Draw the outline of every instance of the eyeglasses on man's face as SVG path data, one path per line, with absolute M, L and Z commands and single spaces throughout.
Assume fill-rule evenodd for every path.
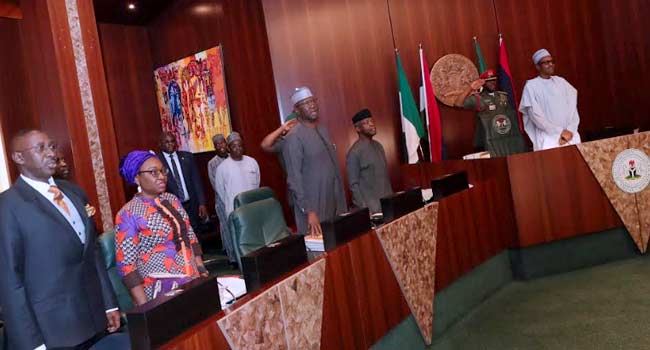
M 37 144 L 23 150 L 17 152 L 22 153 L 34 150 L 38 153 L 41 154 L 45 153 L 47 151 L 56 152 L 58 148 L 58 146 L 55 142 L 51 142 L 47 143 L 47 144 L 43 142 Z
M 161 169 L 153 169 L 149 170 L 139 171 L 138 174 L 147 173 L 151 175 L 152 177 L 157 178 L 161 176 L 161 175 L 165 177 L 168 175 L 169 171 L 167 168 L 163 168 Z

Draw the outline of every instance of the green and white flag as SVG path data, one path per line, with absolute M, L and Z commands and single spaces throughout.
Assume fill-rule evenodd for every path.
M 419 159 L 418 152 L 420 145 L 420 140 L 425 134 L 425 130 L 416 104 L 406 76 L 398 53 L 396 51 L 396 58 L 398 77 L 399 95 L 401 119 L 407 158 L 409 164 L 417 163 Z
M 483 73 L 487 70 L 485 62 L 482 53 L 477 37 L 473 37 L 474 43 L 477 59 L 479 71 L 479 75 Z

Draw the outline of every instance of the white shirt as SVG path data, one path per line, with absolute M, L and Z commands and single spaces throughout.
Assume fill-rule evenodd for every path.
M 524 88 L 519 108 L 523 115 L 524 127 L 533 144 L 534 151 L 559 147 L 559 139 L 563 130 L 567 130 L 573 133 L 573 138 L 566 145 L 578 144 L 582 141 L 577 131 L 580 120 L 577 108 L 577 90 L 563 78 L 558 76 L 552 76 L 548 79 L 538 77 L 528 80 Z
M 31 187 L 43 196 L 59 211 L 72 227 L 83 244 L 85 244 L 86 239 L 85 232 L 85 225 L 79 213 L 71 200 L 67 197 L 63 191 L 60 191 L 63 197 L 63 201 L 67 206 L 71 214 L 68 214 L 58 205 L 54 201 L 54 194 L 48 191 L 51 185 L 56 186 L 56 184 L 50 176 L 47 183 L 31 179 L 21 174 L 21 178 Z
M 215 183 L 217 187 L 218 196 L 222 199 L 225 205 L 226 218 L 234 209 L 234 199 L 239 193 L 258 188 L 260 184 L 260 172 L 258 164 L 253 158 L 244 155 L 241 161 L 234 160 L 230 157 L 226 159 L 218 166 L 215 178 Z
M 174 151 L 171 155 L 165 152 L 162 152 L 171 168 L 169 170 L 174 174 L 178 169 L 179 174 L 177 174 L 180 179 L 181 185 L 184 195 L 184 200 L 186 201 L 190 199 L 189 193 L 188 193 L 183 173 L 178 154 Z M 173 157 L 173 163 L 172 160 L 172 155 Z M 176 164 L 176 166 L 173 165 Z
M 85 244 L 86 237 L 85 234 L 85 225 L 79 213 L 71 200 L 67 197 L 62 190 L 61 193 L 66 204 L 70 212 L 70 216 L 60 207 L 54 202 L 54 194 L 48 191 L 51 185 L 57 186 L 52 177 L 49 178 L 47 183 L 31 179 L 21 174 L 20 176 L 26 183 L 49 201 L 64 217 L 73 228 L 77 234 L 82 243 Z M 47 350 L 45 344 L 42 344 L 33 350 Z M 106 314 L 118 310 L 118 308 L 106 310 Z

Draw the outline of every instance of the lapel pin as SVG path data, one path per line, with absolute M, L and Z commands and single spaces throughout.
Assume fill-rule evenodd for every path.
M 91 206 L 90 204 L 86 204 L 85 207 L 86 212 L 88 217 L 92 217 L 96 212 L 96 211 L 95 207 Z

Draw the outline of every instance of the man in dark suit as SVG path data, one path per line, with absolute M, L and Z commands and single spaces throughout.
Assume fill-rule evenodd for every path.
M 16 350 L 51 349 L 87 349 L 107 332 L 113 332 L 120 327 L 120 316 L 110 282 L 97 244 L 93 221 L 88 217 L 86 207 L 88 200 L 81 189 L 69 182 L 52 178 L 56 168 L 56 144 L 44 133 L 37 130 L 20 132 L 11 142 L 11 157 L 21 174 L 11 188 L 0 195 L 0 302 L 5 320 L 6 334 L 9 339 L 9 349 Z
M 169 170 L 169 176 L 167 176 L 167 192 L 174 194 L 180 199 L 189 216 L 191 225 L 195 232 L 197 232 L 199 221 L 199 217 L 204 219 L 207 215 L 206 201 L 201 179 L 199 175 L 198 168 L 192 153 L 183 151 L 178 151 L 178 145 L 174 134 L 167 132 L 162 132 L 160 139 L 160 147 L 161 151 L 157 154 L 159 158 Z

